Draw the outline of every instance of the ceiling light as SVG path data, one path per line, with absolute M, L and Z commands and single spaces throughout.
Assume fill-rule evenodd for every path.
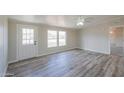
M 113 31 L 108 32 L 111 34 L 113 34 Z
M 79 22 L 78 21 L 77 26 L 83 26 L 85 24 L 83 22 Z
M 83 26 L 84 25 L 85 19 L 84 20 L 83 16 L 79 16 L 77 20 L 77 21 L 76 25 L 79 26 Z

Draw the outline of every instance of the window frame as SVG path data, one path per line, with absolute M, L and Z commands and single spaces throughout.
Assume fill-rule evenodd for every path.
M 66 31 L 61 30 L 63 31 L 58 31 L 58 45 L 60 47 L 66 46 L 67 44 L 66 45 L 67 41 L 67 35 Z M 65 39 L 64 37 L 65 41 L 65 44 L 64 45 L 60 45 L 60 33 L 59 35 L 60 32 L 64 32 L 65 34 Z
M 58 35 L 56 30 L 48 30 L 47 33 L 47 48 L 53 48 L 58 46 L 58 42 L 57 37 L 58 37 L 57 34 Z M 49 44 L 49 31 L 55 31 L 56 32 L 56 46 L 54 46 L 50 47 Z
M 22 42 L 21 42 L 24 47 L 25 45 L 34 45 L 34 38 L 36 38 L 34 37 L 34 29 L 31 28 L 22 28 L 22 36 L 21 37 L 22 38 Z M 32 30 L 32 33 L 30 32 L 30 30 Z M 25 33 L 24 33 L 24 30 L 25 30 Z M 27 43 L 27 41 L 30 41 Z M 33 37 L 31 38 L 31 36 Z M 32 40 L 33 42 L 31 42 Z M 25 38 L 24 38 L 25 35 Z M 25 40 L 25 43 L 24 43 Z M 29 31 L 29 32 L 28 31 Z M 29 32 L 30 32 L 30 33 Z
M 47 48 L 54 48 L 59 47 L 63 47 L 67 45 L 67 32 L 63 30 L 47 30 Z M 51 47 L 49 47 L 49 41 L 48 37 L 49 39 L 48 35 L 49 31 L 56 31 L 57 34 L 56 37 L 57 35 L 56 39 L 57 43 L 56 44 L 58 45 Z M 59 40 L 60 35 L 59 37 L 59 32 L 65 32 L 65 45 L 60 45 L 59 42 L 60 38 Z

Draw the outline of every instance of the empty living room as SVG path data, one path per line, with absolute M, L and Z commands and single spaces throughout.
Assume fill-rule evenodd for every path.
M 124 15 L 10 15 L 8 16 L 0 16 L 0 22 L 1 30 L 0 34 L 1 38 L 0 56 L 1 60 L 0 67 L 0 76 L 13 77 L 123 77 L 124 75 Z
M 124 6 L 122 0 L 1 0 L 0 5 L 0 92 L 3 93 L 66 93 L 124 93 L 124 34 Z

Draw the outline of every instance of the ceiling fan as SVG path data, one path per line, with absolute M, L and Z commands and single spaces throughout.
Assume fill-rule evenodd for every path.
M 77 20 L 77 21 L 76 25 L 80 27 L 84 25 L 86 22 L 90 22 L 91 19 L 93 19 L 89 17 L 87 18 L 82 17 L 84 16 L 79 16 Z

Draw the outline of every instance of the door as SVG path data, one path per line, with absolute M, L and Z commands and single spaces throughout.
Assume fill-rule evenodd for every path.
M 123 27 L 116 27 L 112 29 L 110 34 L 111 40 L 111 54 L 119 56 L 124 56 L 124 40 L 123 42 L 124 38 L 124 33 L 123 29 L 124 29 Z
M 33 26 L 18 25 L 18 60 L 20 60 L 32 58 L 37 56 L 38 43 L 37 39 L 38 41 L 37 37 L 38 39 L 37 35 L 38 37 L 37 32 L 37 28 Z

